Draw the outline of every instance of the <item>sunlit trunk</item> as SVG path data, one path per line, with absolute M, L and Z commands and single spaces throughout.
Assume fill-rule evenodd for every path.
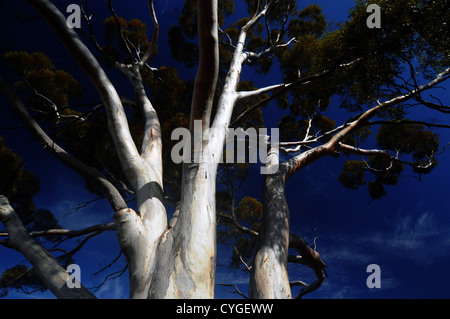
M 263 197 L 264 211 L 262 223 L 262 228 L 258 236 L 250 281 L 250 298 L 259 299 L 282 299 L 291 298 L 291 291 L 289 281 L 287 265 L 288 259 L 290 214 L 286 199 L 285 188 L 285 178 L 284 171 L 280 170 L 273 174 L 267 174 L 264 176 Z M 278 155 L 277 150 L 272 149 L 269 153 L 266 167 L 270 170 L 271 165 L 278 168 Z

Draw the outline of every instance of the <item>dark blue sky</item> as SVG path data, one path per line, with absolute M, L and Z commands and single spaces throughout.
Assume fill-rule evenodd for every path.
M 440 165 L 419 182 L 407 167 L 396 187 L 387 187 L 388 194 L 383 199 L 371 202 L 366 187 L 356 191 L 347 190 L 337 181 L 344 159 L 324 158 L 295 174 L 287 184 L 287 197 L 291 212 L 292 232 L 298 233 L 311 243 L 314 227 L 318 236 L 317 248 L 327 266 L 328 277 L 319 290 L 307 296 L 307 298 L 449 298 L 450 269 L 450 199 L 448 195 L 450 170 L 450 152 L 445 152 L 438 158 Z M 79 204 L 95 197 L 84 190 L 83 180 L 44 151 L 25 130 L 1 130 L 0 134 L 6 137 L 9 146 L 26 160 L 26 168 L 38 174 L 41 180 L 41 193 L 34 198 L 38 208 L 49 208 L 58 218 L 63 227 L 74 229 L 112 221 L 112 212 L 107 202 L 100 201 L 78 211 L 73 209 Z M 18 0 L 14 2 L 15 13 L 2 8 L 14 5 L 1 0 L 0 20 L 2 53 L 11 50 L 42 51 L 51 57 L 56 66 L 73 74 L 78 81 L 84 83 L 85 96 L 96 96 L 92 87 L 74 63 L 70 62 L 67 53 L 42 21 L 36 20 L 23 24 L 17 20 L 17 14 L 32 16 L 36 15 L 26 1 Z M 115 233 L 107 232 L 89 241 L 76 258 L 82 269 L 82 281 L 87 288 L 98 285 L 107 273 L 91 278 L 92 273 L 113 260 L 120 253 Z M 161 27 L 159 55 L 154 62 L 154 66 L 168 65 L 179 66 L 171 60 L 166 36 L 168 28 L 177 21 L 177 14 L 181 9 L 182 0 L 156 0 L 156 8 Z M 229 255 L 229 249 L 220 246 L 217 274 L 217 282 L 237 284 L 241 292 L 248 293 L 248 274 L 233 272 L 222 266 Z M 300 8 L 310 3 L 321 5 L 328 21 L 344 21 L 354 0 L 325 0 L 321 1 L 299 1 Z M 138 18 L 151 25 L 146 1 L 113 1 L 117 12 L 125 18 Z M 96 294 L 101 298 L 128 298 L 128 280 L 126 272 L 122 277 L 103 286 Z M 26 261 L 19 253 L 0 246 L 0 271 Z M 368 264 L 378 264 L 381 269 L 381 289 L 369 289 L 366 285 Z M 257 77 L 246 67 L 241 78 L 253 80 L 256 85 L 275 84 L 281 79 L 276 72 L 264 77 Z M 1 108 L 0 128 L 21 125 L 11 114 L 6 100 L 0 95 Z M 255 187 L 263 178 L 256 172 L 253 182 L 244 187 L 240 196 L 250 195 L 261 199 L 262 187 Z M 272 105 L 264 110 L 266 127 L 275 127 L 283 114 Z M 313 281 L 314 277 L 309 268 L 291 267 L 291 280 Z M 349 116 L 338 108 L 338 101 L 333 101 L 327 114 L 340 125 Z M 437 118 L 442 124 L 447 120 L 439 115 L 418 111 L 419 119 Z M 11 292 L 8 298 L 53 297 L 48 293 L 30 296 Z M 450 132 L 437 131 L 441 136 L 441 148 L 450 141 Z M 222 287 L 217 287 L 217 298 L 236 298 L 233 294 L 226 293 Z M 448 91 L 438 90 L 434 94 L 439 95 L 444 103 L 449 104 Z M 247 13 L 239 5 L 232 19 L 236 21 Z M 15 80 L 1 62 L 0 71 L 4 77 Z M 124 265 L 123 257 L 109 272 L 120 270 Z M 109 16 L 101 1 L 91 7 L 101 9 L 104 15 Z M 196 73 L 194 69 L 181 72 L 186 77 Z M 131 92 L 129 87 L 121 87 L 121 92 Z M 103 17 L 99 15 L 94 18 L 101 24 Z M 70 1 L 60 1 L 67 5 Z

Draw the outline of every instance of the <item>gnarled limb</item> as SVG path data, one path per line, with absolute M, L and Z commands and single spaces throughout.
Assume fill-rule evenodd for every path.
M 300 263 L 307 266 L 313 270 L 317 278 L 315 282 L 310 285 L 305 284 L 299 295 L 295 299 L 299 299 L 303 296 L 319 288 L 324 280 L 326 275 L 325 269 L 326 265 L 321 259 L 319 253 L 313 249 L 305 242 L 303 238 L 295 234 L 291 234 L 289 238 L 289 248 L 294 248 L 301 256 L 289 256 L 288 259 L 289 262 Z M 292 282 L 291 285 L 292 288 Z

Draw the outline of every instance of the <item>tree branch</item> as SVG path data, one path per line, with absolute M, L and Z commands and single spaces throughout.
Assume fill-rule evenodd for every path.
M 232 293 L 238 294 L 244 298 L 244 299 L 248 299 L 248 297 L 241 292 L 240 291 L 237 287 L 236 285 L 232 284 L 228 284 L 218 283 L 218 285 L 228 287 L 232 287 L 236 290 L 233 292 Z M 230 292 L 229 290 L 228 292 Z
M 314 283 L 310 285 L 302 284 L 304 287 L 296 298 L 299 299 L 306 294 L 311 292 L 319 288 L 324 280 L 326 275 L 325 269 L 326 265 L 321 259 L 319 253 L 308 246 L 304 239 L 299 236 L 294 234 L 290 234 L 289 239 L 289 248 L 293 248 L 302 256 L 288 257 L 288 262 L 295 262 L 300 263 L 309 267 L 313 270 L 317 278 L 317 279 Z
M 191 115 L 190 130 L 193 132 L 195 120 L 202 120 L 203 127 L 202 130 L 203 131 L 210 127 L 212 106 L 219 72 L 219 56 L 218 33 L 217 0 L 198 0 L 197 5 L 199 56 L 199 65 L 194 84 L 194 90 L 191 105 Z
M 347 121 L 344 128 L 332 137 L 326 144 L 318 146 L 298 155 L 281 164 L 286 167 L 286 179 L 293 175 L 297 171 L 303 167 L 320 158 L 336 151 L 340 141 L 356 129 L 367 124 L 367 122 L 381 111 L 385 109 L 407 101 L 415 97 L 422 92 L 429 89 L 446 80 L 450 72 L 450 68 L 447 68 L 445 71 L 439 74 L 431 81 L 421 86 L 414 90 L 402 95 L 396 97 L 384 102 L 380 103 L 363 113 L 351 122 Z
M 287 85 L 283 83 L 282 84 L 278 84 L 250 91 L 241 91 L 237 92 L 238 96 L 236 97 L 239 99 L 243 99 L 253 97 L 262 94 L 274 91 L 278 89 L 281 89 L 285 87 Z
M 33 231 L 29 232 L 29 237 L 43 237 L 55 235 L 61 235 L 66 236 L 70 238 L 86 235 L 91 233 L 107 231 L 113 231 L 117 229 L 115 223 L 108 223 L 106 224 L 100 224 L 92 226 L 82 229 L 78 230 L 62 229 L 53 229 L 38 231 Z M 0 237 L 8 237 L 10 234 L 3 232 L 0 233 Z
M 439 74 L 431 81 L 419 87 L 418 88 L 403 95 L 398 96 L 390 100 L 380 103 L 376 106 L 370 109 L 364 113 L 356 120 L 337 134 L 327 143 L 326 148 L 333 148 L 336 144 L 357 127 L 372 118 L 382 110 L 399 104 L 409 100 L 415 97 L 422 92 L 431 88 L 447 79 L 446 76 L 450 74 L 450 68 L 447 68 L 445 71 Z
M 138 63 L 140 69 L 141 68 L 146 64 L 146 63 L 151 56 L 154 51 L 155 50 L 159 35 L 159 24 L 156 15 L 154 7 L 154 2 L 153 0 L 149 0 L 150 13 L 151 15 L 154 27 L 154 31 L 152 39 L 150 44 L 144 55 L 140 60 Z
M 7 246 L 16 250 L 24 255 L 27 259 L 35 268 L 40 278 L 48 288 L 57 298 L 72 299 L 91 299 L 96 297 L 83 286 L 79 288 L 70 288 L 66 285 L 69 278 L 68 273 L 56 260 L 47 250 L 30 237 L 19 218 L 11 206 L 6 196 L 0 195 L 0 220 L 5 226 L 8 231 L 9 235 Z
M 430 167 L 435 164 L 434 158 L 429 158 L 427 163 L 420 165 L 410 162 L 401 160 L 396 156 L 394 156 L 388 152 L 383 150 L 375 149 L 363 149 L 348 145 L 340 142 L 339 145 L 339 150 L 349 154 L 354 154 L 364 156 L 376 155 L 385 157 L 392 161 L 392 162 L 396 162 L 410 166 L 414 168 L 422 169 L 426 169 Z
M 234 218 L 233 217 L 218 211 L 217 214 L 220 218 L 222 218 L 227 222 L 234 226 L 240 231 L 246 234 L 253 236 L 258 236 L 258 232 L 255 231 L 242 225 Z
M 97 186 L 97 189 L 107 197 L 114 211 L 118 211 L 127 207 L 127 206 L 119 192 L 98 170 L 85 164 L 79 160 L 73 157 L 57 144 L 46 134 L 35 120 L 31 116 L 27 111 L 20 98 L 14 90 L 13 88 L 0 77 L 0 91 L 9 99 L 14 111 L 18 116 L 22 122 L 37 140 L 41 144 L 55 157 L 81 175 L 92 182 Z
M 52 3 L 47 0 L 28 0 L 48 23 L 62 43 L 75 60 L 80 66 L 94 85 L 101 97 L 107 112 L 108 122 L 108 126 L 115 145 L 117 153 L 124 171 L 131 184 L 136 187 L 136 180 L 140 175 L 140 169 L 142 165 L 142 161 L 131 136 L 125 112 L 119 96 L 115 88 L 98 62 L 86 46 L 82 42 L 73 29 L 67 27 L 66 18 Z
M 279 84 L 279 89 L 270 96 L 258 102 L 244 111 L 236 117 L 234 121 L 230 123 L 229 127 L 233 127 L 240 119 L 244 117 L 249 113 L 267 103 L 283 93 L 287 90 L 299 85 L 308 85 L 313 81 L 321 78 L 335 71 L 336 69 L 349 66 L 358 61 L 360 59 L 357 59 L 349 63 L 343 64 L 336 64 L 336 66 L 330 69 L 314 75 L 305 77 L 304 78 L 300 78 L 290 83 L 286 84 Z M 274 85 L 273 87 L 267 87 L 271 90 L 275 89 Z M 256 91 L 250 91 L 251 93 Z

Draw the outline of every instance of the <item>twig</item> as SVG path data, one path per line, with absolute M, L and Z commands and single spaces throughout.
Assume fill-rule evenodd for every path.
M 236 290 L 234 291 L 225 290 L 226 292 L 235 293 L 233 294 L 238 294 L 244 298 L 244 299 L 248 299 L 248 297 L 239 290 L 236 285 L 232 284 L 228 284 L 218 283 L 218 285 L 228 287 L 232 287 Z

